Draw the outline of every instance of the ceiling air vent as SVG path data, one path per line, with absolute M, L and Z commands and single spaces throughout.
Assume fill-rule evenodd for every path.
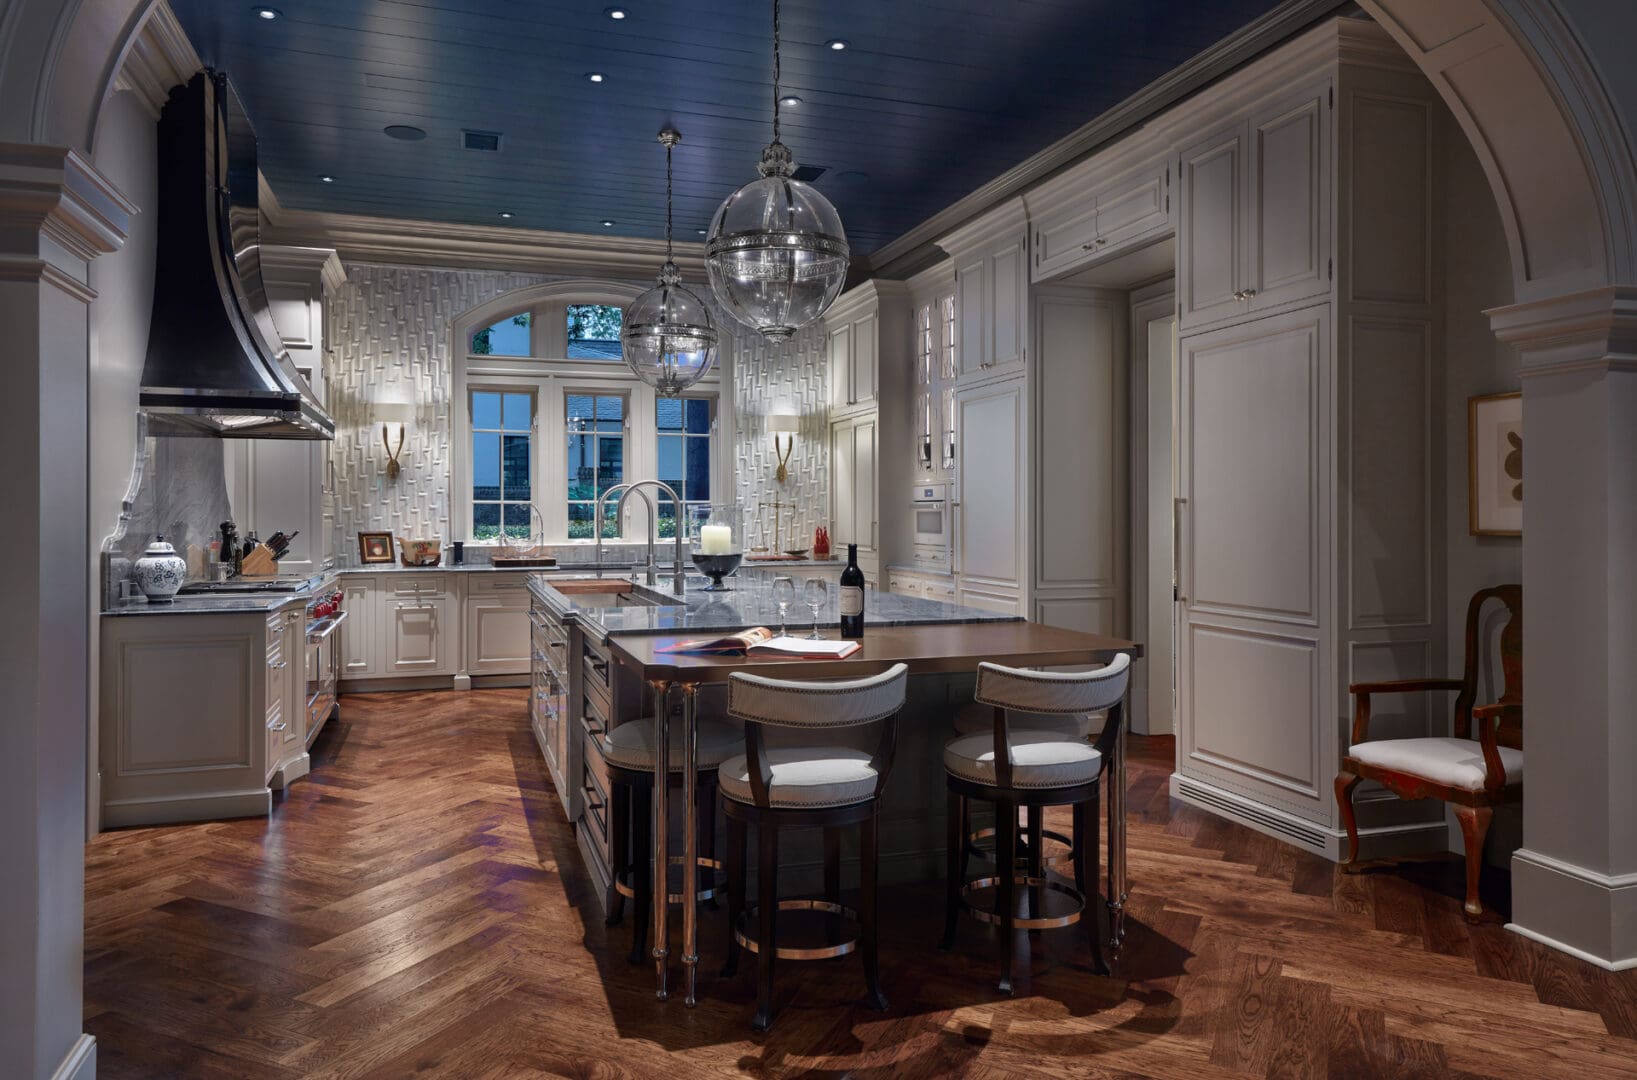
M 472 130 L 463 130 L 463 148 L 468 151 L 499 152 L 502 133 Z
M 827 167 L 814 165 L 802 165 L 794 170 L 792 178 L 799 181 L 811 183 L 829 171 Z

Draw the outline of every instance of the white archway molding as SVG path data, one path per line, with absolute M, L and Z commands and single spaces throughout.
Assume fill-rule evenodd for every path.
M 1406 50 L 1445 99 L 1476 151 L 1498 204 L 1512 257 L 1516 301 L 1523 302 L 1637 279 L 1637 224 L 1637 165 L 1619 110 L 1582 43 L 1552 0 L 1360 0 L 1361 4 Z
M 462 313 L 452 323 L 449 356 L 459 357 L 465 354 L 464 343 L 476 332 L 513 313 L 555 303 L 603 304 L 623 307 L 642 293 L 646 287 L 613 280 L 581 279 L 551 282 L 519 288 L 499 295 Z

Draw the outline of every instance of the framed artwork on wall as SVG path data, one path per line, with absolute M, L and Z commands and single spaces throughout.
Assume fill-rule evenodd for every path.
M 369 564 L 378 563 L 392 563 L 395 558 L 393 534 L 388 532 L 362 532 L 358 534 L 361 563 Z
M 1523 487 L 1522 393 L 1512 392 L 1469 398 L 1469 532 L 1482 536 L 1521 536 Z

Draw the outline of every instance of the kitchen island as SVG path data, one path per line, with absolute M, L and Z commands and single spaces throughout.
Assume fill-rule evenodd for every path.
M 589 867 L 608 905 L 613 895 L 608 819 L 609 784 L 591 742 L 620 723 L 653 722 L 662 772 L 671 724 L 691 734 L 700 715 L 724 715 L 726 679 L 737 669 L 786 678 L 858 677 L 905 662 L 912 676 L 900 718 L 894 769 L 882 801 L 880 879 L 889 882 L 936 880 L 942 875 L 945 802 L 942 751 L 953 711 L 972 699 L 974 672 L 985 659 L 1014 666 L 1070 666 L 1102 663 L 1121 652 L 1141 655 L 1135 643 L 1025 622 L 1014 617 L 912 597 L 868 592 L 862 651 L 842 660 L 685 656 L 660 652 L 667 643 L 778 622 L 770 594 L 776 571 L 740 571 L 728 593 L 674 592 L 621 579 L 531 579 L 536 667 L 530 710 L 534 729 Z M 681 894 L 692 894 L 700 847 L 695 813 L 668 814 L 665 800 L 655 800 L 655 865 L 668 866 L 672 850 L 681 850 Z M 1109 893 L 1117 936 L 1120 901 L 1124 898 L 1122 760 L 1111 783 Z M 783 863 L 793 888 L 806 890 L 819 882 L 822 860 L 818 836 L 796 843 Z M 693 905 L 684 905 L 683 952 L 691 1001 L 697 933 Z M 662 994 L 665 986 L 667 935 L 664 905 L 656 905 L 653 938 Z M 683 806 L 693 805 L 695 740 L 684 736 Z M 836 637 L 839 597 L 833 589 L 819 620 L 826 637 Z M 804 632 L 810 625 L 792 617 L 792 632 Z

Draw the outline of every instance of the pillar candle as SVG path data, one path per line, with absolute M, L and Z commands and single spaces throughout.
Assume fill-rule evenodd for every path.
M 730 554 L 732 546 L 732 531 L 729 525 L 703 525 L 700 530 L 700 550 L 702 554 L 713 555 Z

